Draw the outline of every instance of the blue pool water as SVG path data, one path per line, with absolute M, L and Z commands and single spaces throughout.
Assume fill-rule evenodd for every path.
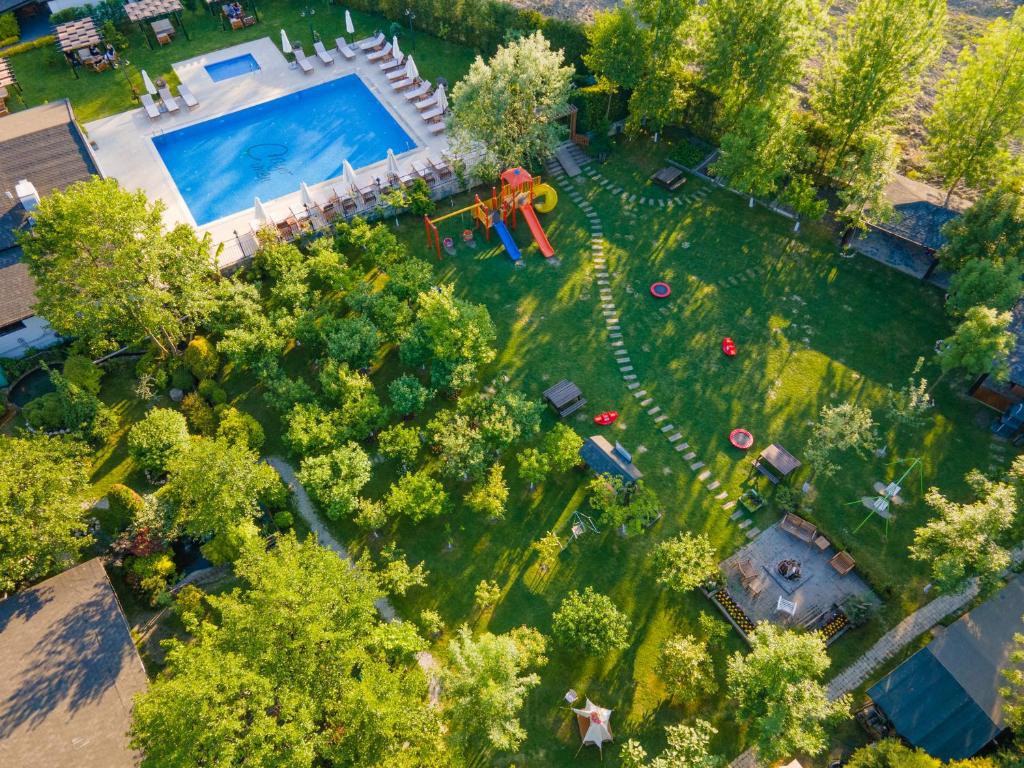
M 356 169 L 384 159 L 390 147 L 397 155 L 415 147 L 415 143 L 356 75 L 350 75 L 302 91 L 153 138 L 153 142 L 198 226 L 251 207 L 258 195 L 264 202 L 299 190 L 301 182 L 315 184 L 342 175 L 342 162 L 347 159 Z
M 203 66 L 214 83 L 260 70 L 260 66 L 252 53 L 239 56 Z

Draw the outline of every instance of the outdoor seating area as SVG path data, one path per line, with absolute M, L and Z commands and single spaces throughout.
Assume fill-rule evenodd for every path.
M 99 49 L 103 41 L 92 17 L 86 17 L 62 23 L 53 28 L 59 50 L 64 54 L 69 63 L 76 78 L 78 77 L 78 69 L 83 66 L 96 72 L 100 72 L 117 63 L 116 53 L 111 46 L 106 51 Z
M 716 600 L 735 625 L 739 624 L 731 614 L 737 608 L 752 626 L 766 620 L 785 626 L 824 631 L 830 643 L 849 625 L 840 607 L 850 598 L 876 605 L 880 602 L 867 584 L 853 572 L 854 560 L 848 553 L 836 551 L 828 540 L 818 535 L 813 525 L 795 515 L 787 515 L 781 522 L 767 529 L 720 564 L 728 599 Z

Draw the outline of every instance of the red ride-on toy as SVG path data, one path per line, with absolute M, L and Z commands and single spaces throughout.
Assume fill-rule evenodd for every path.
M 721 343 L 722 352 L 727 356 L 732 357 L 737 354 L 737 348 L 735 342 L 729 337 L 724 337 Z
M 607 411 L 599 414 L 594 417 L 594 422 L 599 425 L 603 426 L 612 424 L 618 417 L 618 412 L 614 411 Z

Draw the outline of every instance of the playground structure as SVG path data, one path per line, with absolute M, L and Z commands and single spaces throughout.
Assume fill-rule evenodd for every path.
M 865 496 L 846 504 L 849 506 L 861 504 L 869 510 L 867 517 L 853 530 L 854 535 L 876 514 L 885 521 L 885 535 L 888 535 L 889 522 L 892 518 L 891 504 L 899 505 L 903 503 L 903 499 L 899 495 L 904 486 L 904 482 L 911 473 L 916 470 L 919 477 L 920 491 L 923 496 L 923 477 L 922 464 L 920 458 L 910 458 L 896 461 L 891 465 L 909 464 L 903 474 L 895 481 L 887 484 L 877 483 L 875 488 L 876 496 Z
M 505 170 L 501 175 L 501 189 L 492 188 L 491 199 L 484 202 L 478 194 L 471 205 L 434 218 L 423 216 L 428 248 L 433 249 L 440 260 L 442 241 L 437 225 L 449 219 L 469 215 L 475 227 L 483 229 L 485 240 L 490 241 L 490 229 L 494 229 L 510 259 L 517 264 L 521 262 L 522 255 L 509 230 L 509 221 L 514 230 L 520 217 L 525 221 L 543 256 L 549 258 L 554 255 L 554 251 L 537 217 L 537 212 L 546 213 L 554 209 L 557 204 L 557 193 L 550 185 L 542 183 L 540 177 L 534 177 L 524 169 L 519 167 Z

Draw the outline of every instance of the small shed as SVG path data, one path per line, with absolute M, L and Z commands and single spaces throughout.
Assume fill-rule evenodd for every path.
M 756 471 L 768 478 L 772 484 L 778 484 L 803 464 L 779 444 L 773 443 L 764 449 L 753 462 L 753 466 Z
M 568 416 L 583 407 L 587 402 L 578 386 L 567 379 L 563 379 L 543 392 L 543 398 L 560 417 Z
M 608 474 L 619 477 L 627 484 L 635 483 L 643 475 L 633 463 L 630 453 L 617 442 L 614 446 L 603 436 L 598 435 L 587 438 L 580 450 L 580 456 L 593 471 L 599 474 Z

